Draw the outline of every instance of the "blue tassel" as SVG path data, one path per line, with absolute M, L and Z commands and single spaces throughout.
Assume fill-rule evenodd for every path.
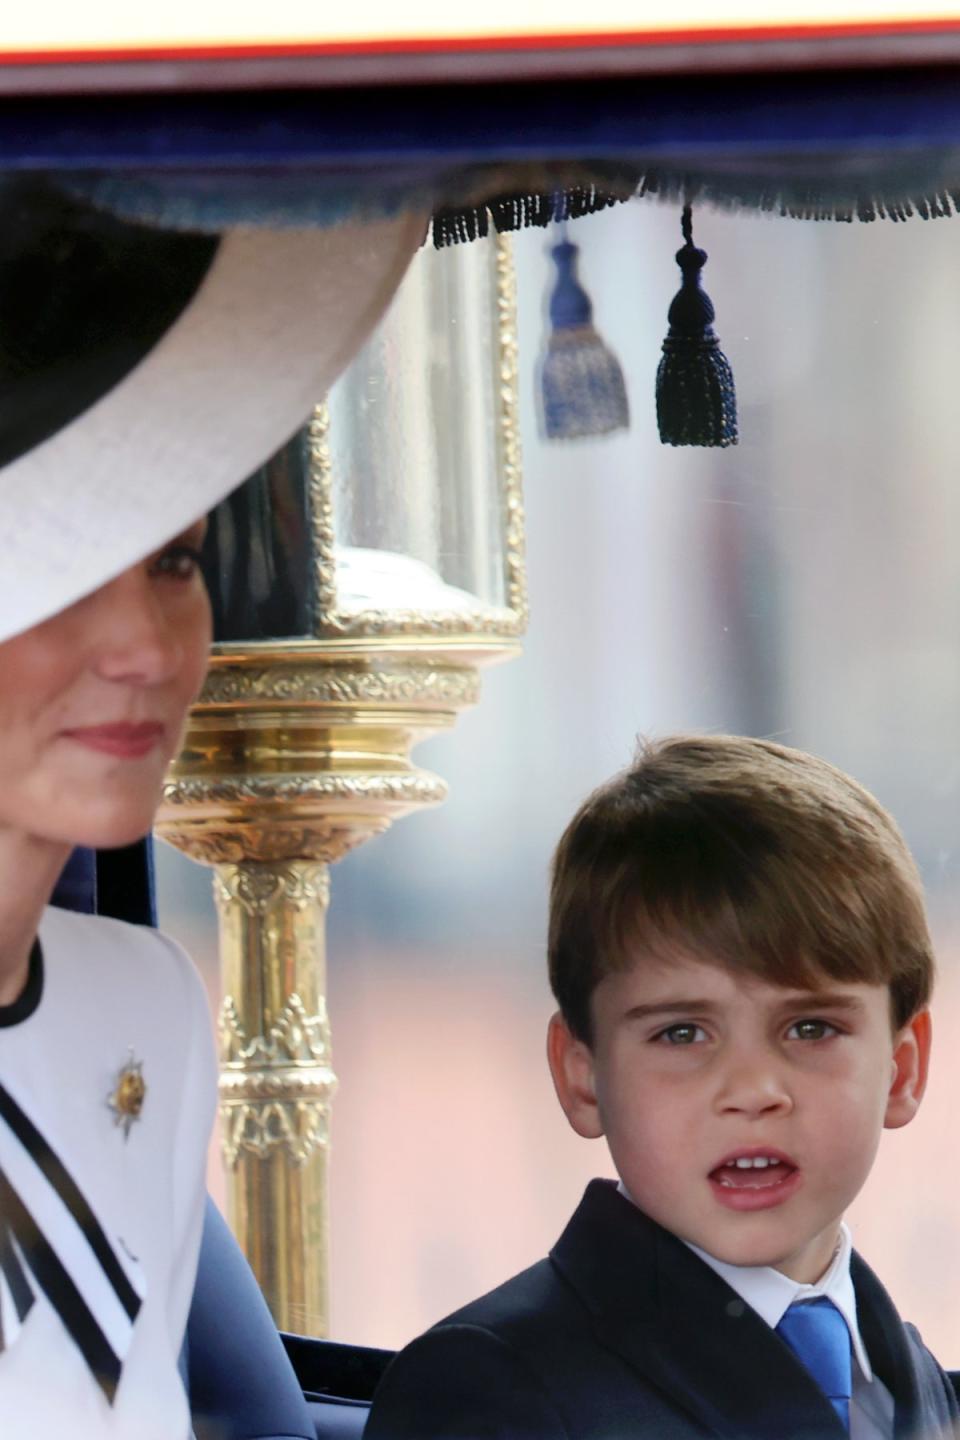
M 700 286 L 700 274 L 708 254 L 692 245 L 692 209 L 688 203 L 683 209 L 682 227 L 685 243 L 675 256 L 684 280 L 668 311 L 669 332 L 664 344 L 656 381 L 657 416 L 661 443 L 677 446 L 725 447 L 738 443 L 736 400 L 732 370 L 711 327 L 716 313 L 709 297 Z
M 592 323 L 592 303 L 577 277 L 578 247 L 564 237 L 551 251 L 558 275 L 549 305 L 551 328 L 540 376 L 543 428 L 548 439 L 564 440 L 604 435 L 629 426 L 629 410 L 623 372 L 617 359 L 601 339 Z

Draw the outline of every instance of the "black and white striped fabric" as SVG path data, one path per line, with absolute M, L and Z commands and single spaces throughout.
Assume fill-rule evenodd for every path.
M 45 1136 L 6 1086 L 0 1083 L 0 1351 L 14 1344 L 40 1292 L 46 1297 L 84 1357 L 96 1381 L 112 1404 L 145 1292 L 145 1281 L 139 1265 L 112 1243 L 85 1196 Z

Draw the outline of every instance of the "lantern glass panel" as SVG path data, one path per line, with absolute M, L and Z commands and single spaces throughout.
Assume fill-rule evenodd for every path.
M 328 396 L 330 476 L 335 545 L 336 609 L 342 615 L 372 610 L 465 613 L 507 605 L 499 412 L 500 340 L 495 249 L 489 242 L 437 251 L 424 250 L 415 260 L 384 321 Z

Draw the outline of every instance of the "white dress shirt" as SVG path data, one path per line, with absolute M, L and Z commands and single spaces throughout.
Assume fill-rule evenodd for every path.
M 859 1329 L 855 1293 L 850 1273 L 851 1239 L 848 1227 L 842 1222 L 838 1247 L 825 1274 L 814 1285 L 798 1283 L 772 1267 L 737 1266 L 718 1260 L 698 1247 L 687 1242 L 689 1248 L 716 1273 L 772 1328 L 776 1328 L 789 1307 L 797 1301 L 810 1300 L 823 1296 L 829 1298 L 843 1317 L 849 1329 L 854 1360 L 850 1412 L 850 1440 L 893 1440 L 894 1400 L 889 1390 L 873 1372 Z

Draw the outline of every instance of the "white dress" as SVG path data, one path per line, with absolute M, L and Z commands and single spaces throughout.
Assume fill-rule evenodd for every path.
M 173 941 L 145 927 L 48 908 L 41 926 L 42 990 L 32 982 L 19 1003 L 0 1009 L 0 1086 L 26 1114 L 72 1176 L 116 1252 L 127 1257 L 143 1300 L 128 1334 L 119 1382 L 111 1403 L 54 1306 L 33 1278 L 34 1303 L 0 1355 L 0 1436 L 28 1440 L 107 1440 L 183 1440 L 191 1434 L 189 1409 L 177 1365 L 194 1285 L 204 1206 L 206 1150 L 215 1107 L 216 1069 L 207 1001 L 192 963 Z M 109 1102 L 121 1070 L 138 1064 L 146 1089 L 141 1110 L 126 1134 Z M 7 1132 L 7 1170 L 21 1161 Z

